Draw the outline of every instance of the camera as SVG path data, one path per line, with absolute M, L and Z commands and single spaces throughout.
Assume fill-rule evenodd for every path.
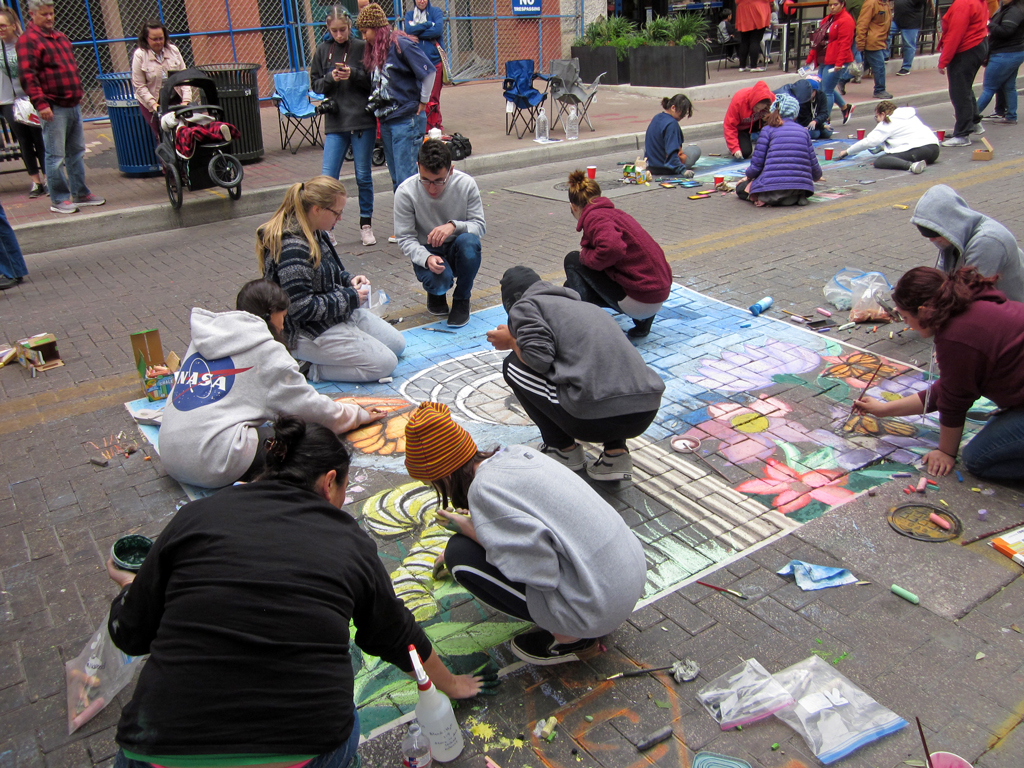
M 327 98 L 315 106 L 315 113 L 322 115 L 331 115 L 339 113 L 339 104 L 333 99 Z

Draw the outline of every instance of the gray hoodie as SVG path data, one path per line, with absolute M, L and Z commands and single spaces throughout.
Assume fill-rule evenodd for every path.
M 961 267 L 974 266 L 985 276 L 1001 275 L 996 287 L 1013 301 L 1024 301 L 1024 254 L 1018 246 L 1016 238 L 1007 228 L 993 219 L 971 209 L 953 189 L 945 185 L 936 185 L 927 190 L 918 203 L 911 221 L 915 225 L 924 227 L 938 233 L 951 242 L 951 246 L 940 250 L 940 267 L 950 275 Z
M 522 361 L 539 375 L 556 385 L 560 404 L 573 417 L 587 419 L 597 419 L 624 414 L 648 412 L 659 408 L 665 385 L 657 373 L 649 367 L 612 317 L 598 306 L 582 302 L 576 291 L 541 281 L 530 286 L 509 310 L 509 329 L 519 346 Z
M 584 638 L 596 638 L 614 631 L 630 614 L 642 595 L 646 579 L 646 560 L 641 544 L 617 512 L 577 474 L 531 447 L 513 444 L 480 464 L 469 490 L 468 503 L 477 538 L 486 551 L 486 560 L 511 580 L 526 584 L 526 600 L 532 620 L 547 631 Z
M 316 391 L 299 372 L 298 365 L 282 344 L 275 340 L 264 320 L 241 310 L 218 313 L 195 307 L 191 314 L 191 342 L 166 404 L 158 441 L 160 457 L 166 472 L 179 481 L 213 489 L 233 483 L 247 471 L 256 455 L 258 439 L 257 427 L 284 414 L 321 424 L 339 434 L 369 421 L 369 414 L 357 405 L 337 403 Z

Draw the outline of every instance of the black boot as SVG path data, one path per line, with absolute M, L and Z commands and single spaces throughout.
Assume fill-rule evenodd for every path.
M 634 339 L 643 338 L 649 335 L 651 329 L 655 318 L 655 316 L 642 320 L 634 320 L 634 328 L 627 330 L 627 336 Z
M 427 294 L 427 310 L 431 315 L 440 316 L 445 316 L 449 314 L 449 308 L 446 296 L 445 294 L 437 295 Z

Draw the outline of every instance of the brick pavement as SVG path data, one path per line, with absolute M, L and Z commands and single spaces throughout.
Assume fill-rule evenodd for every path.
M 229 307 L 238 285 L 255 273 L 251 234 L 259 219 L 248 219 L 197 228 L 172 239 L 150 236 L 32 256 L 30 281 L 0 298 L 8 338 L 48 329 L 56 332 L 69 365 L 30 380 L 18 366 L 0 370 L 0 542 L 0 765 L 88 765 L 108 763 L 118 708 L 112 705 L 72 739 L 67 738 L 61 661 L 74 657 L 105 612 L 112 590 L 101 565 L 115 535 L 133 528 L 156 534 L 172 513 L 181 491 L 143 451 L 102 470 L 87 463 L 90 447 L 131 428 L 125 412 L 109 400 L 131 397 L 127 332 L 159 325 L 168 349 L 184 350 L 190 306 Z M 574 747 L 586 765 L 640 765 L 631 745 L 639 735 L 673 718 L 677 739 L 651 756 L 656 764 L 681 764 L 682 745 L 749 757 L 753 766 L 816 765 L 799 738 L 771 722 L 721 734 L 687 691 L 654 679 L 599 686 L 596 678 L 628 666 L 695 654 L 710 675 L 742 657 L 756 656 L 773 671 L 817 651 L 851 653 L 837 668 L 903 717 L 922 714 L 934 749 L 946 746 L 988 768 L 1016 766 L 1021 752 L 1020 639 L 1006 628 L 1024 615 L 1019 568 L 1000 558 L 994 562 L 1015 580 L 953 622 L 888 596 L 884 577 L 869 586 L 827 591 L 809 598 L 770 574 L 790 554 L 829 565 L 835 556 L 811 534 L 827 517 L 714 574 L 723 584 L 735 581 L 757 601 L 738 605 L 690 586 L 644 609 L 609 639 L 610 652 L 580 667 L 517 671 L 496 701 L 472 704 L 464 716 L 493 717 L 502 734 L 526 733 L 535 719 L 560 709 L 577 742 L 561 737 L 543 750 L 547 764 L 575 765 Z M 1021 233 L 1024 223 L 1015 177 L 1020 172 L 1022 143 L 1015 131 L 993 132 L 998 154 L 993 163 L 971 163 L 966 152 L 945 151 L 941 163 L 921 178 L 861 168 L 855 179 L 879 179 L 849 198 L 795 211 L 753 209 L 727 197 L 692 203 L 673 191 L 656 190 L 623 198 L 619 204 L 642 221 L 668 250 L 680 282 L 740 307 L 770 293 L 778 306 L 804 311 L 821 303 L 820 286 L 843 265 L 881 268 L 893 279 L 908 266 L 930 262 L 932 251 L 892 203 L 913 203 L 926 184 L 949 180 L 976 206 Z M 562 255 L 579 241 L 566 205 L 502 191 L 510 185 L 564 176 L 575 162 L 481 178 L 489 227 L 477 306 L 496 302 L 496 279 L 510 263 L 526 263 L 545 275 L 558 274 Z M 395 246 L 360 249 L 350 215 L 341 228 L 347 264 L 391 292 L 395 314 L 422 321 L 422 298 Z M 880 768 L 920 756 L 910 731 L 903 731 L 840 764 Z M 908 335 L 894 340 L 862 336 L 859 343 L 900 359 L 923 359 L 924 345 Z M 1019 514 L 1017 494 L 997 487 L 997 496 L 985 501 L 992 515 L 1009 523 Z M 971 492 L 954 486 L 943 496 L 968 522 L 978 503 Z M 497 759 L 504 766 L 543 763 L 529 748 Z M 391 763 L 395 753 L 372 753 L 390 743 L 384 740 L 367 749 L 372 766 Z M 933 125 L 946 118 L 947 106 L 922 111 Z M 882 495 L 864 514 L 873 514 L 896 499 Z M 980 559 L 996 558 L 981 544 L 967 549 Z M 388 216 L 389 195 L 379 195 L 380 217 Z M 852 556 L 842 563 L 858 571 L 869 566 Z M 479 765 L 474 748 L 458 764 Z M 576 715 L 604 713 L 590 725 Z M 842 518 L 856 519 L 857 509 L 844 507 Z M 652 705 L 654 699 L 671 701 L 669 711 Z M 720 152 L 721 142 L 706 142 L 705 151 Z M 970 568 L 948 571 L 972 578 Z

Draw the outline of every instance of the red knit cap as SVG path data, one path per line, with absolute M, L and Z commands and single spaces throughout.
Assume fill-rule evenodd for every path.
M 443 404 L 423 401 L 413 413 L 406 426 L 406 450 L 405 465 L 410 476 L 414 479 L 429 482 L 448 476 L 467 462 L 477 453 L 477 446 L 468 432 L 453 421 L 449 408 Z

